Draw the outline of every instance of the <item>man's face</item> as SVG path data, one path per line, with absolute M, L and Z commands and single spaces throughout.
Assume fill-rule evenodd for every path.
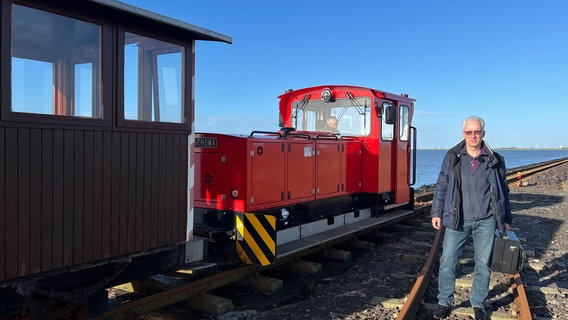
M 337 126 L 337 120 L 335 118 L 331 118 L 327 120 L 327 123 L 330 128 L 336 128 Z
M 463 129 L 462 136 L 465 139 L 467 146 L 474 148 L 479 148 L 481 144 L 482 139 L 484 138 L 485 132 L 481 130 L 481 125 L 478 121 L 474 120 L 469 120 L 471 121 L 466 121 L 465 125 Z

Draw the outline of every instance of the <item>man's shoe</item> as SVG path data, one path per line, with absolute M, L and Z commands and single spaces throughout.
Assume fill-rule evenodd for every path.
M 446 317 L 449 316 L 451 309 L 452 308 L 441 305 L 438 305 L 436 309 L 433 312 L 433 318 L 436 319 L 441 319 Z
M 474 307 L 475 320 L 486 320 L 487 318 L 487 314 L 485 308 L 481 307 Z

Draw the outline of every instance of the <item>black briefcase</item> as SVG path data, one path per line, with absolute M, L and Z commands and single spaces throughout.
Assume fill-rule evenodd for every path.
M 495 231 L 495 237 L 490 265 L 492 271 L 496 272 L 500 272 L 508 274 L 517 274 L 522 268 L 524 257 L 524 253 L 522 247 L 518 238 L 513 231 L 507 231 L 507 237 L 502 238 L 498 229 Z

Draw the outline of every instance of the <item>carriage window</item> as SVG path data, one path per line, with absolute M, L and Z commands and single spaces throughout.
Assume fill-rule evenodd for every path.
M 408 141 L 409 125 L 409 110 L 408 106 L 401 106 L 400 109 L 399 124 L 400 132 L 400 136 L 399 136 L 401 141 Z
M 183 105 L 182 56 L 183 50 L 181 46 L 142 36 L 131 33 L 126 33 L 124 51 L 124 119 L 129 120 L 136 120 L 158 122 L 185 123 L 185 117 Z
M 393 107 L 392 104 L 388 103 L 389 102 L 384 102 L 381 109 L 382 113 L 381 134 L 381 138 L 384 140 L 393 140 L 394 125 L 392 124 L 387 124 L 386 121 L 386 117 L 385 113 L 388 106 Z
M 101 57 L 101 27 L 91 23 L 14 4 L 12 15 L 12 104 L 10 109 L 14 112 L 95 118 L 102 118 L 100 65 Z

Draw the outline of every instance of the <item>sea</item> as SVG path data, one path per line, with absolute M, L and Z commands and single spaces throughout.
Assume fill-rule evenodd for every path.
M 511 169 L 542 162 L 568 157 L 568 149 L 493 149 L 505 158 L 505 162 L 507 169 Z M 433 150 L 429 149 L 425 150 L 419 148 L 416 155 L 417 172 L 416 173 L 416 183 L 412 186 L 416 189 L 423 185 L 430 185 L 436 183 L 442 162 L 447 150 L 437 149 Z

